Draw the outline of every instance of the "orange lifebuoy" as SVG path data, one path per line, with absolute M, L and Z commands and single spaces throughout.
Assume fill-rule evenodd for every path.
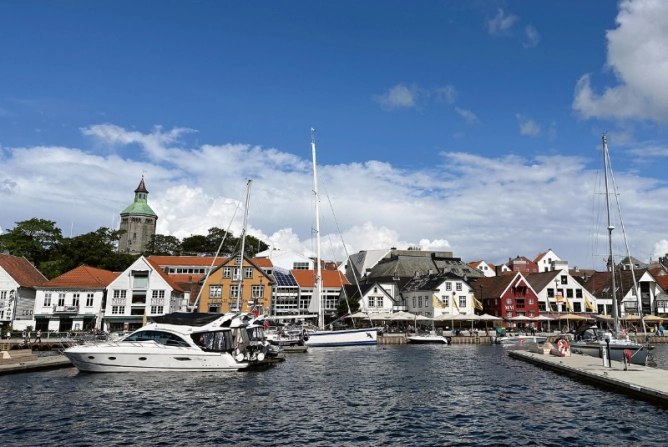
M 631 359 L 632 355 L 631 351 L 629 349 L 625 349 L 624 351 L 624 355 L 627 363 L 631 363 Z
M 558 342 L 558 349 L 561 356 L 565 356 L 568 352 L 569 348 L 568 342 L 564 339 L 560 339 Z

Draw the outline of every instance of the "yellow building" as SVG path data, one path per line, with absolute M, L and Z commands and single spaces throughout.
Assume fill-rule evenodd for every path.
M 199 312 L 219 313 L 236 312 L 250 312 L 255 306 L 260 314 L 269 311 L 271 303 L 272 287 L 274 283 L 271 274 L 273 266 L 270 260 L 266 258 L 258 258 L 250 259 L 244 256 L 242 265 L 241 254 L 231 257 L 212 270 L 206 282 L 202 284 L 201 296 L 198 307 Z

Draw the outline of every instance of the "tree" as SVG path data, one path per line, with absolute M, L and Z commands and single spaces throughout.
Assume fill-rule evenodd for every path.
M 255 237 L 247 234 L 245 242 L 245 250 L 247 256 L 252 257 L 256 255 L 256 254 L 269 248 L 267 244 L 261 241 Z
M 167 236 L 158 234 L 154 234 L 150 240 L 146 250 L 146 255 L 153 255 L 164 256 L 179 255 L 181 252 L 181 241 L 177 238 L 173 236 Z
M 72 238 L 64 239 L 60 249 L 60 254 L 58 266 L 59 274 L 69 271 L 81 265 L 85 265 L 97 268 L 115 271 L 123 271 L 139 256 L 117 253 L 115 244 L 119 239 L 122 232 L 112 230 L 102 227 L 95 231 L 80 235 Z M 50 268 L 49 275 L 56 273 Z
M 207 253 L 211 253 L 210 247 L 208 243 L 207 237 L 202 235 L 195 235 L 188 237 L 184 238 L 181 243 L 181 248 L 184 253 L 192 254 Z
M 360 304 L 358 299 L 354 298 L 349 298 L 345 297 L 340 299 L 337 307 L 337 312 L 338 316 L 344 316 L 350 313 L 357 313 L 360 309 Z
M 213 227 L 208 230 L 207 240 L 210 250 L 210 252 L 215 254 L 220 246 L 221 243 L 224 239 L 224 244 L 221 249 L 220 254 L 222 256 L 227 256 L 232 254 L 235 250 L 238 243 L 239 239 L 234 237 L 232 232 L 227 232 L 224 230 L 217 227 Z
M 24 221 L 16 222 L 16 227 L 0 236 L 0 251 L 8 250 L 12 256 L 22 256 L 26 258 L 37 266 L 41 264 L 55 259 L 55 256 L 63 238 L 61 230 L 55 226 L 56 222 L 43 219 L 34 218 Z

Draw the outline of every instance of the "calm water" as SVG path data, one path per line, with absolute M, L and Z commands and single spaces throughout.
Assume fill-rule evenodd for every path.
M 668 409 L 609 392 L 510 358 L 502 346 L 415 346 L 406 345 L 351 348 L 312 348 L 309 353 L 290 355 L 285 362 L 266 371 L 241 373 L 153 374 L 80 374 L 74 369 L 0 377 L 0 439 L 3 446 L 193 446 L 224 445 L 346 446 L 350 445 L 399 446 L 598 445 L 643 446 L 665 444 L 668 439 L 665 429 Z M 668 369 L 668 345 L 656 348 L 658 366 Z

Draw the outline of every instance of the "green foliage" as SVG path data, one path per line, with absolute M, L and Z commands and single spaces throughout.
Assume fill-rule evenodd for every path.
M 207 239 L 211 253 L 216 253 L 223 239 L 224 243 L 220 251 L 220 256 L 230 256 L 236 249 L 239 239 L 234 237 L 233 233 L 229 233 L 224 230 L 217 227 L 213 227 L 208 230 Z
M 268 249 L 268 245 L 253 236 L 247 235 L 245 239 L 245 246 L 246 256 L 253 257 L 258 253 Z
M 337 314 L 339 317 L 347 315 L 350 313 L 357 313 L 360 309 L 360 304 L 358 299 L 350 298 L 343 298 L 339 300 L 337 308 Z
M 22 256 L 38 266 L 42 263 L 53 259 L 63 239 L 61 230 L 55 226 L 56 222 L 43 219 L 33 218 L 26 221 L 16 222 L 16 228 L 7 231 L 4 235 L 0 235 L 0 251 L 8 250 L 12 256 Z
M 181 241 L 177 238 L 173 236 L 167 236 L 158 234 L 154 234 L 149 242 L 145 255 L 169 256 L 173 255 L 175 256 L 180 254 L 182 250 Z
M 206 236 L 200 235 L 194 235 L 189 237 L 184 238 L 181 243 L 181 247 L 184 254 L 196 255 L 202 253 L 212 253 Z

